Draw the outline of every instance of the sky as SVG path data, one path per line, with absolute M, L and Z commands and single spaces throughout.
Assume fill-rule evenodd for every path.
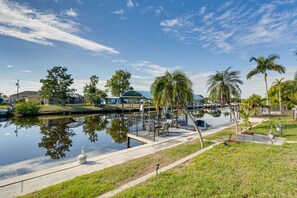
M 249 61 L 251 56 L 268 56 L 272 54 L 278 54 L 281 58 L 275 62 L 286 67 L 286 73 L 281 75 L 273 72 L 268 72 L 268 80 L 269 86 L 277 78 L 293 79 L 294 74 L 297 70 L 297 56 L 295 55 L 297 47 L 297 0 L 283 0 L 265 1 L 247 0 L 243 1 L 201 0 L 197 1 L 163 0 L 27 0 L 17 1 L 0 0 L 0 92 L 8 95 L 16 93 L 16 80 L 20 79 L 20 91 L 32 90 L 39 90 L 42 85 L 38 82 L 47 75 L 47 70 L 55 66 L 67 67 L 74 80 L 73 88 L 77 89 L 77 93 L 82 93 L 83 87 L 92 75 L 98 75 L 100 80 L 99 88 L 104 88 L 106 81 L 113 75 L 116 70 L 123 69 L 132 72 L 131 84 L 135 90 L 149 90 L 154 79 L 168 71 L 183 70 L 192 81 L 194 93 L 208 96 L 206 82 L 209 75 L 226 69 L 231 65 L 233 70 L 239 70 L 244 84 L 241 88 L 243 99 L 254 93 L 264 96 L 265 90 L 263 75 L 257 75 L 250 80 L 246 80 L 246 74 L 257 65 Z

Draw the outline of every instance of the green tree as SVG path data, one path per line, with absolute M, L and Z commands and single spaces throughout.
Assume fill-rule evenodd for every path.
M 266 99 L 261 97 L 262 96 L 254 94 L 250 96 L 250 97 L 246 99 L 242 99 L 241 103 L 241 107 L 240 107 L 242 111 L 253 112 L 254 112 L 254 115 L 257 116 L 257 109 L 260 107 L 265 107 L 265 103 Z
M 283 82 L 282 81 L 281 94 L 281 99 L 282 105 L 285 105 L 290 109 L 297 105 L 297 81 L 295 80 L 287 80 Z M 275 105 L 279 105 L 279 89 L 277 85 L 274 85 L 270 87 L 269 92 L 269 96 L 271 104 Z
M 37 104 L 33 102 L 20 102 L 16 104 L 15 109 L 16 114 L 19 114 L 25 116 L 37 115 L 41 107 Z
M 161 106 L 163 107 L 169 105 L 173 108 L 173 105 L 177 105 L 177 107 L 183 110 L 193 123 L 195 129 L 198 133 L 200 138 L 201 148 L 204 148 L 204 143 L 201 134 L 200 130 L 195 123 L 194 119 L 191 115 L 186 108 L 188 103 L 193 101 L 192 83 L 190 79 L 186 75 L 186 74 L 180 71 L 176 71 L 172 73 L 167 71 L 163 76 L 157 77 L 151 86 L 151 91 L 153 96 L 157 111 L 159 111 L 159 107 Z
M 283 78 L 279 79 L 275 79 L 277 80 L 271 84 L 273 84 L 278 88 L 279 102 L 280 111 L 282 114 L 282 104 L 281 91 L 283 84 L 283 82 L 281 82 L 285 79 Z
M 67 68 L 65 67 L 56 66 L 51 69 L 47 70 L 48 74 L 45 79 L 41 79 L 39 83 L 42 83 L 41 92 L 42 95 L 47 98 L 56 97 L 60 100 L 62 105 L 65 105 L 65 101 L 70 95 L 72 93 L 76 90 L 69 87 L 73 84 L 73 78 L 71 78 L 71 74 L 67 74 Z
M 102 118 L 98 115 L 94 116 L 86 116 L 84 121 L 83 130 L 84 133 L 89 135 L 89 139 L 91 142 L 95 142 L 98 140 L 98 136 L 97 132 L 104 130 L 107 126 L 108 122 L 107 119 L 104 119 Z
M 252 113 L 252 111 L 247 111 L 239 110 L 238 112 L 241 117 L 242 117 L 244 122 L 246 126 L 250 126 L 251 128 L 251 121 L 250 123 L 249 119 Z
M 85 85 L 83 89 L 84 95 L 86 97 L 86 101 L 91 103 L 92 105 L 97 106 L 99 105 L 102 98 L 105 99 L 107 97 L 107 93 L 103 90 L 98 89 L 97 86 L 99 82 L 99 77 L 95 75 L 94 75 L 90 77 L 90 83 Z
M 243 84 L 243 82 L 239 79 L 240 71 L 228 71 L 232 68 L 230 67 L 225 70 L 221 72 L 217 71 L 215 75 L 210 75 L 207 82 L 207 89 L 211 98 L 214 97 L 221 102 L 222 106 L 227 104 L 230 109 L 231 114 L 232 113 L 236 126 L 236 134 L 238 131 L 238 123 L 234 112 L 232 107 L 231 106 L 231 100 L 232 96 L 237 98 L 241 95 L 241 90 L 239 86 Z
M 120 96 L 125 92 L 129 90 L 133 90 L 133 89 L 130 85 L 129 79 L 131 78 L 131 74 L 129 71 L 125 70 L 117 70 L 110 80 L 107 80 L 106 86 L 113 96 Z
M 254 60 L 257 64 L 256 68 L 255 68 L 247 74 L 247 79 L 251 79 L 254 76 L 260 73 L 264 75 L 264 80 L 265 84 L 266 92 L 268 107 L 268 115 L 270 118 L 270 109 L 268 92 L 267 77 L 267 72 L 270 71 L 274 71 L 280 73 L 280 74 L 285 73 L 285 67 L 275 63 L 275 60 L 281 58 L 277 55 L 271 55 L 267 58 L 261 56 L 257 58 L 253 57 L 251 57 L 250 62 Z

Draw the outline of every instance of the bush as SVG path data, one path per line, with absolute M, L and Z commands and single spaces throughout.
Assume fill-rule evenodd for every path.
M 40 106 L 35 103 L 31 102 L 21 102 L 16 105 L 15 110 L 16 114 L 20 114 L 24 116 L 33 115 L 39 114 L 38 113 L 40 109 Z

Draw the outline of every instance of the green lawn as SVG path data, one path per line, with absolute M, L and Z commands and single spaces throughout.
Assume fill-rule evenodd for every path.
M 110 105 L 106 105 L 99 107 L 88 105 L 67 105 L 63 106 L 59 105 L 42 105 L 40 110 L 39 112 L 44 114 L 48 113 L 63 112 L 83 112 L 90 111 L 107 110 L 111 110 L 122 109 L 116 106 Z
M 297 121 L 293 121 L 291 118 L 287 117 L 282 117 L 281 120 L 283 127 L 284 125 L 283 133 L 283 137 L 287 138 L 285 139 L 288 140 L 293 140 L 297 141 Z M 252 132 L 259 134 L 267 134 L 267 133 L 271 127 L 271 124 L 275 126 L 275 125 L 279 124 L 279 122 L 278 118 L 277 118 L 270 119 L 272 120 L 259 125 L 256 127 L 252 129 Z M 275 127 L 273 127 L 272 130 L 279 138 L 281 135 L 282 134 L 278 133 Z
M 191 154 L 199 150 L 200 150 L 200 143 L 196 140 L 178 146 L 143 157 L 118 165 L 99 171 L 94 173 L 81 176 L 75 178 L 59 184 L 55 185 L 34 193 L 24 196 L 27 197 L 72 197 L 96 197 L 109 191 L 117 188 L 122 185 L 147 174 L 155 170 L 155 164 L 159 162 L 161 166 L 165 166 Z M 206 146 L 210 145 L 210 142 L 206 142 Z
M 4 104 L 0 104 L 0 109 L 6 109 L 7 107 L 6 103 L 4 106 Z
M 171 170 L 154 177 L 141 184 L 116 195 L 115 197 L 209 197 L 297 197 L 297 151 L 297 144 L 288 144 L 281 146 L 275 146 L 260 144 L 246 143 L 240 144 L 231 144 L 227 147 L 222 144 L 206 152 L 190 161 Z

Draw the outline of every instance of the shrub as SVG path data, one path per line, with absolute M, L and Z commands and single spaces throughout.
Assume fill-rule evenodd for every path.
M 16 114 L 20 114 L 24 116 L 32 115 L 36 115 L 39 111 L 40 110 L 40 106 L 33 102 L 21 102 L 16 105 L 15 110 Z

